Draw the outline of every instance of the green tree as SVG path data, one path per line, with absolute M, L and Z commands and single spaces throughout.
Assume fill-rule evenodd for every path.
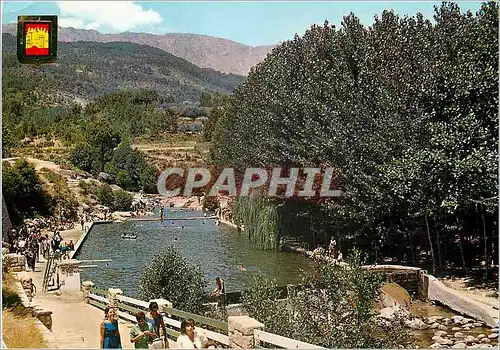
M 243 300 L 249 315 L 264 323 L 267 331 L 295 339 L 330 348 L 392 348 L 410 344 L 409 334 L 401 324 L 393 324 L 389 333 L 387 326 L 377 320 L 376 313 L 373 309 L 373 302 L 377 296 L 382 279 L 367 271 L 362 269 L 362 260 L 358 251 L 348 258 L 349 267 L 322 265 L 319 275 L 305 276 L 302 285 L 293 289 L 285 300 L 278 300 L 279 295 L 275 283 L 262 277 L 257 277 L 244 294 Z
M 4 162 L 2 167 L 3 171 L 2 182 L 3 195 L 6 203 L 10 218 L 14 225 L 20 224 L 23 219 L 39 215 L 50 215 L 52 210 L 51 199 L 47 192 L 43 189 L 41 180 L 37 174 L 34 166 L 23 159 L 17 159 L 14 164 L 10 165 Z
M 122 190 L 119 190 L 114 193 L 114 199 L 113 210 L 118 211 L 127 211 L 131 210 L 132 203 L 133 199 L 132 195 L 127 192 Z
M 207 282 L 199 266 L 189 264 L 173 247 L 169 247 L 155 256 L 143 272 L 138 287 L 138 297 L 143 300 L 148 300 L 158 298 L 163 298 L 172 302 L 175 308 L 194 313 L 200 313 L 205 310 L 203 304 L 206 300 L 205 290 Z
M 113 209 L 115 202 L 115 196 L 111 186 L 105 183 L 99 187 L 97 191 L 97 195 L 98 199 L 101 204 L 110 208 L 111 209 Z

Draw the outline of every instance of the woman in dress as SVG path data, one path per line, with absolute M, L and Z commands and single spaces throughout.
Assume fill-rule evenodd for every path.
M 101 323 L 100 332 L 100 348 L 111 348 L 120 349 L 122 348 L 116 311 L 113 307 L 107 307 L 105 310 L 105 320 Z
M 195 334 L 195 324 L 193 319 L 189 319 L 181 321 L 181 335 L 177 339 L 177 348 L 184 349 L 195 349 L 206 348 L 207 343 L 205 338 Z

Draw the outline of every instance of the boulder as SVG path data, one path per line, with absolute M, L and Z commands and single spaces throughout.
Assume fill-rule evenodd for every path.
M 446 331 L 437 331 L 435 334 L 435 335 L 440 337 L 445 336 L 448 334 Z
M 479 340 L 484 338 L 487 336 L 484 334 L 480 334 L 478 335 L 477 336 L 478 341 Z
M 482 338 L 480 341 L 481 343 L 486 344 L 491 343 L 491 340 L 489 338 L 485 337 L 486 338 Z
M 492 339 L 497 339 L 498 337 L 498 333 L 493 333 L 487 336 L 489 337 L 487 338 Z
M 429 346 L 431 347 L 428 348 L 432 349 L 443 348 L 443 347 L 442 345 L 438 343 L 435 343 Z
M 444 331 L 448 330 L 448 327 L 444 325 L 439 325 L 438 328 L 439 330 L 443 330 Z
M 470 344 L 475 343 L 478 341 L 474 336 L 468 336 L 465 338 L 465 342 Z
M 428 317 L 427 321 L 431 324 L 444 319 L 444 317 L 442 316 L 430 316 L 432 317 Z
M 467 348 L 467 345 L 464 343 L 456 343 L 456 344 L 451 347 L 454 348 L 459 348 L 464 349 L 462 348 Z
M 380 310 L 380 316 L 386 319 L 391 320 L 395 318 L 396 311 L 395 310 L 393 307 L 387 307 Z
M 463 328 L 458 327 L 454 327 L 450 330 L 455 331 L 459 331 Z
M 416 318 L 414 319 L 405 321 L 405 325 L 411 329 L 414 330 L 420 330 L 427 329 L 428 327 L 428 325 L 420 319 Z
M 455 338 L 465 338 L 465 335 L 464 334 L 460 332 L 456 332 L 454 335 Z
M 499 329 L 497 328 L 492 328 L 491 331 L 491 333 L 497 333 L 498 334 L 499 333 Z
M 452 316 L 451 319 L 454 323 L 461 323 L 461 322 L 464 318 L 463 316 L 455 315 L 456 316 Z
M 442 345 L 453 345 L 454 342 L 452 340 L 448 339 L 440 339 L 435 342 L 437 342 Z
M 109 174 L 104 172 L 100 172 L 98 175 L 97 179 L 100 181 L 107 182 L 112 182 L 113 178 L 112 175 Z
M 439 323 L 437 322 L 433 323 L 430 327 L 430 328 L 435 329 L 437 329 L 439 327 Z

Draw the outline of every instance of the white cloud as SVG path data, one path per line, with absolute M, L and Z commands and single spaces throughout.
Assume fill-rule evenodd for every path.
M 129 1 L 58 1 L 57 4 L 60 10 L 60 14 L 59 25 L 63 27 L 71 26 L 75 28 L 94 29 L 104 32 L 110 32 L 114 33 L 127 31 L 139 28 L 143 26 L 149 26 L 156 25 L 162 22 L 163 18 L 154 10 L 146 10 L 141 6 Z

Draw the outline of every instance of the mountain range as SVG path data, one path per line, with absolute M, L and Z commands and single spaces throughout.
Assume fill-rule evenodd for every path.
M 2 56 L 3 92 L 16 91 L 27 88 L 50 101 L 43 105 L 53 105 L 74 101 L 87 102 L 107 93 L 130 89 L 153 89 L 172 99 L 177 103 L 187 101 L 198 102 L 202 92 L 215 92 L 230 93 L 246 79 L 242 76 L 221 73 L 213 69 L 203 68 L 155 47 L 127 42 L 113 42 L 105 43 L 88 41 L 66 42 L 58 42 L 58 58 L 56 63 L 39 66 L 18 63 L 16 52 L 16 37 L 9 34 L 2 34 Z
M 194 34 L 174 33 L 159 35 L 144 33 L 137 33 L 127 32 L 116 34 L 103 34 L 94 30 L 90 30 L 58 27 L 58 42 L 77 42 L 81 41 L 102 43 L 117 42 L 127 42 L 154 47 L 165 51 L 173 55 L 184 59 L 202 68 L 210 68 L 223 73 L 229 73 L 246 76 L 252 67 L 263 60 L 276 45 L 260 46 L 253 47 L 229 40 L 210 36 Z M 3 33 L 17 35 L 17 24 L 7 24 L 2 27 Z

